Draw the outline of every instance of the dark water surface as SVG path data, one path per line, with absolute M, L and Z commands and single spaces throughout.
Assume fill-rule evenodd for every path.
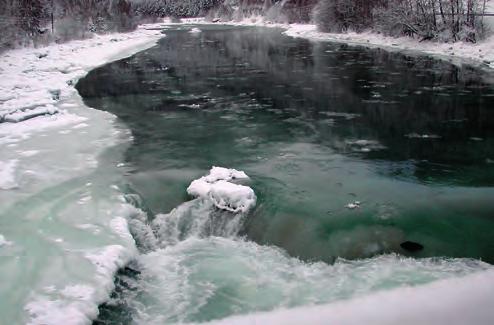
M 132 131 L 135 140 L 126 155 L 126 170 L 131 188 L 140 195 L 153 213 L 165 213 L 187 200 L 185 189 L 191 181 L 205 174 L 212 165 L 244 170 L 252 179 L 250 185 L 258 197 L 257 207 L 249 216 L 241 232 L 247 239 L 262 245 L 273 245 L 302 260 L 332 263 L 338 257 L 349 259 L 366 258 L 385 253 L 395 253 L 416 257 L 469 257 L 494 263 L 494 86 L 484 82 L 485 73 L 469 67 L 459 67 L 427 57 L 414 57 L 372 49 L 329 43 L 316 43 L 284 36 L 276 29 L 210 27 L 197 34 L 189 33 L 186 27 L 168 31 L 157 47 L 94 70 L 78 83 L 77 88 L 87 105 L 116 114 Z M 400 246 L 405 240 L 423 244 L 423 250 L 411 253 Z M 345 206 L 355 201 L 361 202 L 359 208 L 350 209 Z

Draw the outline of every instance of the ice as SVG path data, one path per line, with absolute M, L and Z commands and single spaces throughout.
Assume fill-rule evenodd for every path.
M 243 324 L 315 324 L 336 324 L 349 325 L 372 324 L 386 325 L 403 324 L 425 324 L 448 325 L 481 324 L 494 324 L 494 313 L 492 309 L 492 302 L 494 298 L 494 271 L 490 270 L 460 278 L 446 279 L 416 288 L 405 287 L 326 305 L 296 308 L 288 310 L 279 310 L 272 312 L 233 317 L 209 323 L 218 325 L 227 324 L 245 325 Z
M 16 169 L 18 162 L 18 160 L 14 159 L 6 162 L 4 162 L 0 161 L 0 190 L 8 190 L 13 189 L 18 187 L 15 176 Z
M 24 157 L 31 157 L 37 155 L 39 152 L 39 150 L 27 150 L 23 151 L 21 151 L 17 152 L 20 153 L 18 154 Z
M 187 189 L 188 194 L 195 197 L 211 200 L 217 208 L 235 213 L 240 212 L 246 212 L 256 204 L 256 198 L 254 192 L 250 187 L 233 183 L 230 181 L 237 180 L 248 179 L 248 176 L 242 171 L 220 167 L 213 167 L 208 175 L 193 181 Z
M 2 225 L 0 243 L 2 251 L 15 242 L 12 259 L 0 259 L 2 282 L 0 289 L 2 322 L 10 324 L 90 324 L 98 312 L 98 305 L 108 299 L 113 289 L 113 275 L 136 254 L 135 243 L 128 230 L 125 213 L 117 193 L 108 190 L 111 184 L 121 181 L 121 175 L 112 163 L 97 159 L 110 147 L 130 141 L 128 134 L 119 130 L 115 117 L 108 113 L 94 110 L 85 106 L 74 87 L 77 80 L 99 65 L 128 56 L 152 46 L 164 35 L 158 30 L 149 30 L 143 25 L 137 31 L 118 35 L 120 42 L 111 42 L 116 34 L 96 35 L 91 39 L 73 41 L 65 44 L 53 44 L 42 49 L 25 48 L 4 52 L 0 56 L 0 153 L 0 214 Z M 112 153 L 111 161 L 123 160 L 120 149 Z M 98 175 L 100 167 L 105 171 Z M 95 187 L 86 187 L 89 182 Z
M 189 33 L 193 34 L 197 34 L 203 32 L 198 28 L 192 28 Z
M 0 247 L 4 246 L 8 246 L 12 244 L 10 241 L 6 240 L 6 239 L 1 233 L 0 236 Z
M 442 138 L 438 135 L 432 134 L 425 134 L 411 133 L 404 136 L 410 139 L 437 139 Z
M 353 210 L 354 209 L 360 208 L 361 202 L 359 201 L 355 201 L 346 205 L 346 208 Z
M 51 105 L 47 105 L 39 107 L 22 111 L 15 111 L 14 113 L 10 113 L 3 116 L 3 120 L 6 122 L 16 123 L 39 116 L 46 115 L 51 115 L 55 114 L 59 111 L 55 106 Z

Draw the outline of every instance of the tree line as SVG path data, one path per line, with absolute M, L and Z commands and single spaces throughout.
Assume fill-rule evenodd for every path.
M 482 0 L 320 0 L 315 10 L 314 18 L 316 23 L 321 31 L 332 32 L 372 30 L 389 36 L 409 36 L 418 38 L 421 40 L 460 41 L 476 42 L 484 36 L 485 28 L 482 15 L 485 13 L 486 1 Z
M 136 27 L 137 23 L 158 17 L 168 16 L 173 17 L 192 17 L 201 15 L 224 0 L 0 0 L 0 27 L 2 31 L 0 35 L 0 50 L 13 47 L 24 46 L 32 44 L 36 45 L 51 42 L 62 42 L 72 39 L 85 38 L 94 33 L 130 31 Z
M 139 22 L 166 16 L 175 18 L 205 16 L 209 13 L 211 19 L 242 19 L 251 15 L 264 16 L 266 20 L 286 22 L 305 22 L 313 19 L 321 31 L 334 32 L 372 30 L 385 35 L 396 36 L 406 35 L 424 40 L 455 41 L 461 40 L 475 42 L 484 36 L 485 30 L 481 14 L 485 12 L 485 0 L 247 0 L 0 0 L 0 50 L 13 47 L 52 42 L 62 42 L 72 39 L 89 37 L 93 33 L 133 30 Z

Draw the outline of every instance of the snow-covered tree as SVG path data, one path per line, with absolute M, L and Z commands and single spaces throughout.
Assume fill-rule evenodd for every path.
M 423 40 L 432 39 L 444 41 L 453 41 L 462 40 L 474 42 L 484 34 L 481 16 L 486 8 L 483 0 L 320 0 L 315 10 L 314 17 L 316 23 L 321 31 L 330 32 L 340 32 L 348 30 L 356 30 L 371 29 L 392 36 L 405 35 L 419 38 Z

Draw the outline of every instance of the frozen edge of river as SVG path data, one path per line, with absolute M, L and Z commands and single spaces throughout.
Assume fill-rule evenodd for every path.
M 131 139 L 131 134 L 121 132 L 115 124 L 116 117 L 106 112 L 97 111 L 85 106 L 74 86 L 79 79 L 98 66 L 127 57 L 153 46 L 164 36 L 159 30 L 149 30 L 155 25 L 142 25 L 135 31 L 128 33 L 97 35 L 89 39 L 72 41 L 64 44 L 54 44 L 41 48 L 26 48 L 9 51 L 0 55 L 0 121 L 8 114 L 14 117 L 26 115 L 28 119 L 13 123 L 5 120 L 0 125 L 0 194 L 5 209 L 20 203 L 26 196 L 58 185 L 94 169 L 98 164 L 97 157 L 108 148 Z M 38 284 L 29 291 L 23 290 L 10 307 L 20 310 L 10 312 L 15 319 L 10 321 L 34 324 L 88 324 L 97 316 L 99 304 L 108 299 L 114 287 L 113 278 L 118 269 L 126 264 L 136 253 L 135 243 L 129 232 L 125 217 L 131 209 L 119 196 L 117 189 L 108 189 L 109 209 L 103 216 L 100 212 L 93 217 L 105 219 L 97 221 L 120 239 L 113 243 L 96 249 L 92 247 L 64 250 L 76 258 L 84 258 L 93 265 L 94 272 L 88 272 L 84 278 L 74 279 L 77 283 L 67 283 L 63 286 Z M 64 149 L 63 141 L 50 143 L 41 150 L 25 150 L 26 144 L 31 147 L 34 139 L 55 139 L 76 131 L 85 134 L 83 143 Z M 1 238 L 0 250 L 7 256 L 16 251 L 22 251 L 27 248 L 17 243 L 4 228 Z M 88 232 L 101 231 L 93 224 L 83 224 L 84 219 L 73 225 Z M 47 175 L 34 173 L 30 167 L 35 166 L 38 162 L 51 173 Z M 90 136 L 86 130 L 94 124 L 105 132 Z M 56 278 L 64 278 L 65 274 L 55 274 L 52 282 L 61 284 Z M 55 244 L 64 246 L 65 239 L 54 239 Z M 73 204 L 85 204 L 90 197 L 85 197 Z M 10 281 L 6 273 L 2 281 Z M 25 233 L 24 236 L 29 237 L 36 234 Z M 34 111 L 37 116 L 28 116 Z M 26 216 L 26 221 L 33 216 Z M 9 315 L 4 316 L 9 322 Z M 64 167 L 57 171 L 58 166 Z M 67 163 L 60 162 L 60 158 Z

